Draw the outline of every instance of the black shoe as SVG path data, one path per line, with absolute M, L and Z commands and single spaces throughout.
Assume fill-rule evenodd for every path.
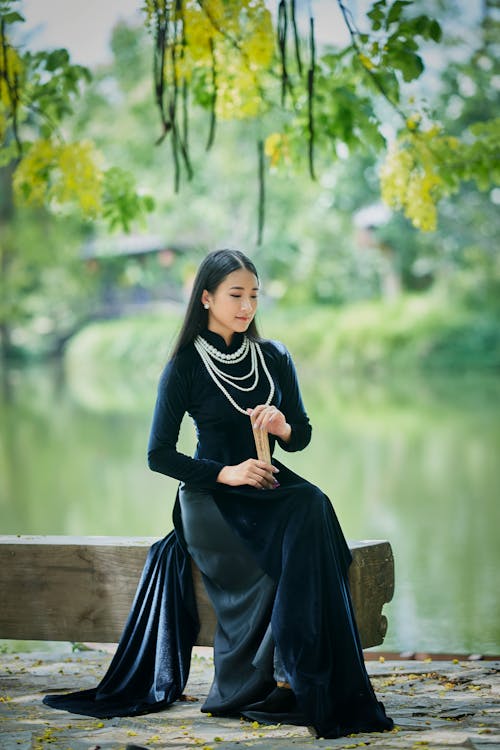
M 305 715 L 299 709 L 295 695 L 292 690 L 288 688 L 276 687 L 266 698 L 262 700 L 249 705 L 241 712 L 244 717 L 260 723 L 269 724 L 282 723 L 298 725 L 308 725 Z

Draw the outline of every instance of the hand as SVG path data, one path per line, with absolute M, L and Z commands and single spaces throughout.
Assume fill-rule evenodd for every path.
M 290 439 L 291 433 L 291 427 L 286 421 L 284 414 L 272 405 L 259 405 L 252 409 L 247 410 L 251 418 L 253 429 L 264 429 L 271 434 L 276 436 L 286 442 Z
M 229 465 L 224 467 L 220 472 L 217 478 L 218 482 L 232 486 L 250 485 L 259 489 L 274 489 L 277 484 L 274 474 L 280 471 L 272 465 L 257 459 L 251 458 L 237 465 Z

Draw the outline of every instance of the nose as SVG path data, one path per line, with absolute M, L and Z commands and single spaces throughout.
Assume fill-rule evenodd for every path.
M 252 305 L 251 304 L 251 300 L 242 298 L 242 301 L 241 306 L 242 310 L 251 310 Z

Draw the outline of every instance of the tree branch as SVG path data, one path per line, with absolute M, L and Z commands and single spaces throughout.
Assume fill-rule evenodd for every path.
M 336 0 L 342 15 L 350 36 L 352 45 L 358 56 L 361 57 L 362 53 L 361 49 L 358 43 L 358 38 L 360 34 L 354 22 L 351 11 L 347 8 L 342 0 Z M 398 114 L 406 121 L 407 116 L 399 106 L 392 99 L 376 74 L 367 67 L 363 66 L 363 70 L 370 78 L 383 97 Z

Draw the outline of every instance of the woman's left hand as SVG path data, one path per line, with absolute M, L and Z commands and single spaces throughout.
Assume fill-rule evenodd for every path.
M 247 410 L 250 416 L 253 429 L 263 429 L 272 434 L 287 442 L 291 435 L 291 427 L 287 422 L 284 414 L 273 405 L 269 405 L 261 404 L 252 409 Z

